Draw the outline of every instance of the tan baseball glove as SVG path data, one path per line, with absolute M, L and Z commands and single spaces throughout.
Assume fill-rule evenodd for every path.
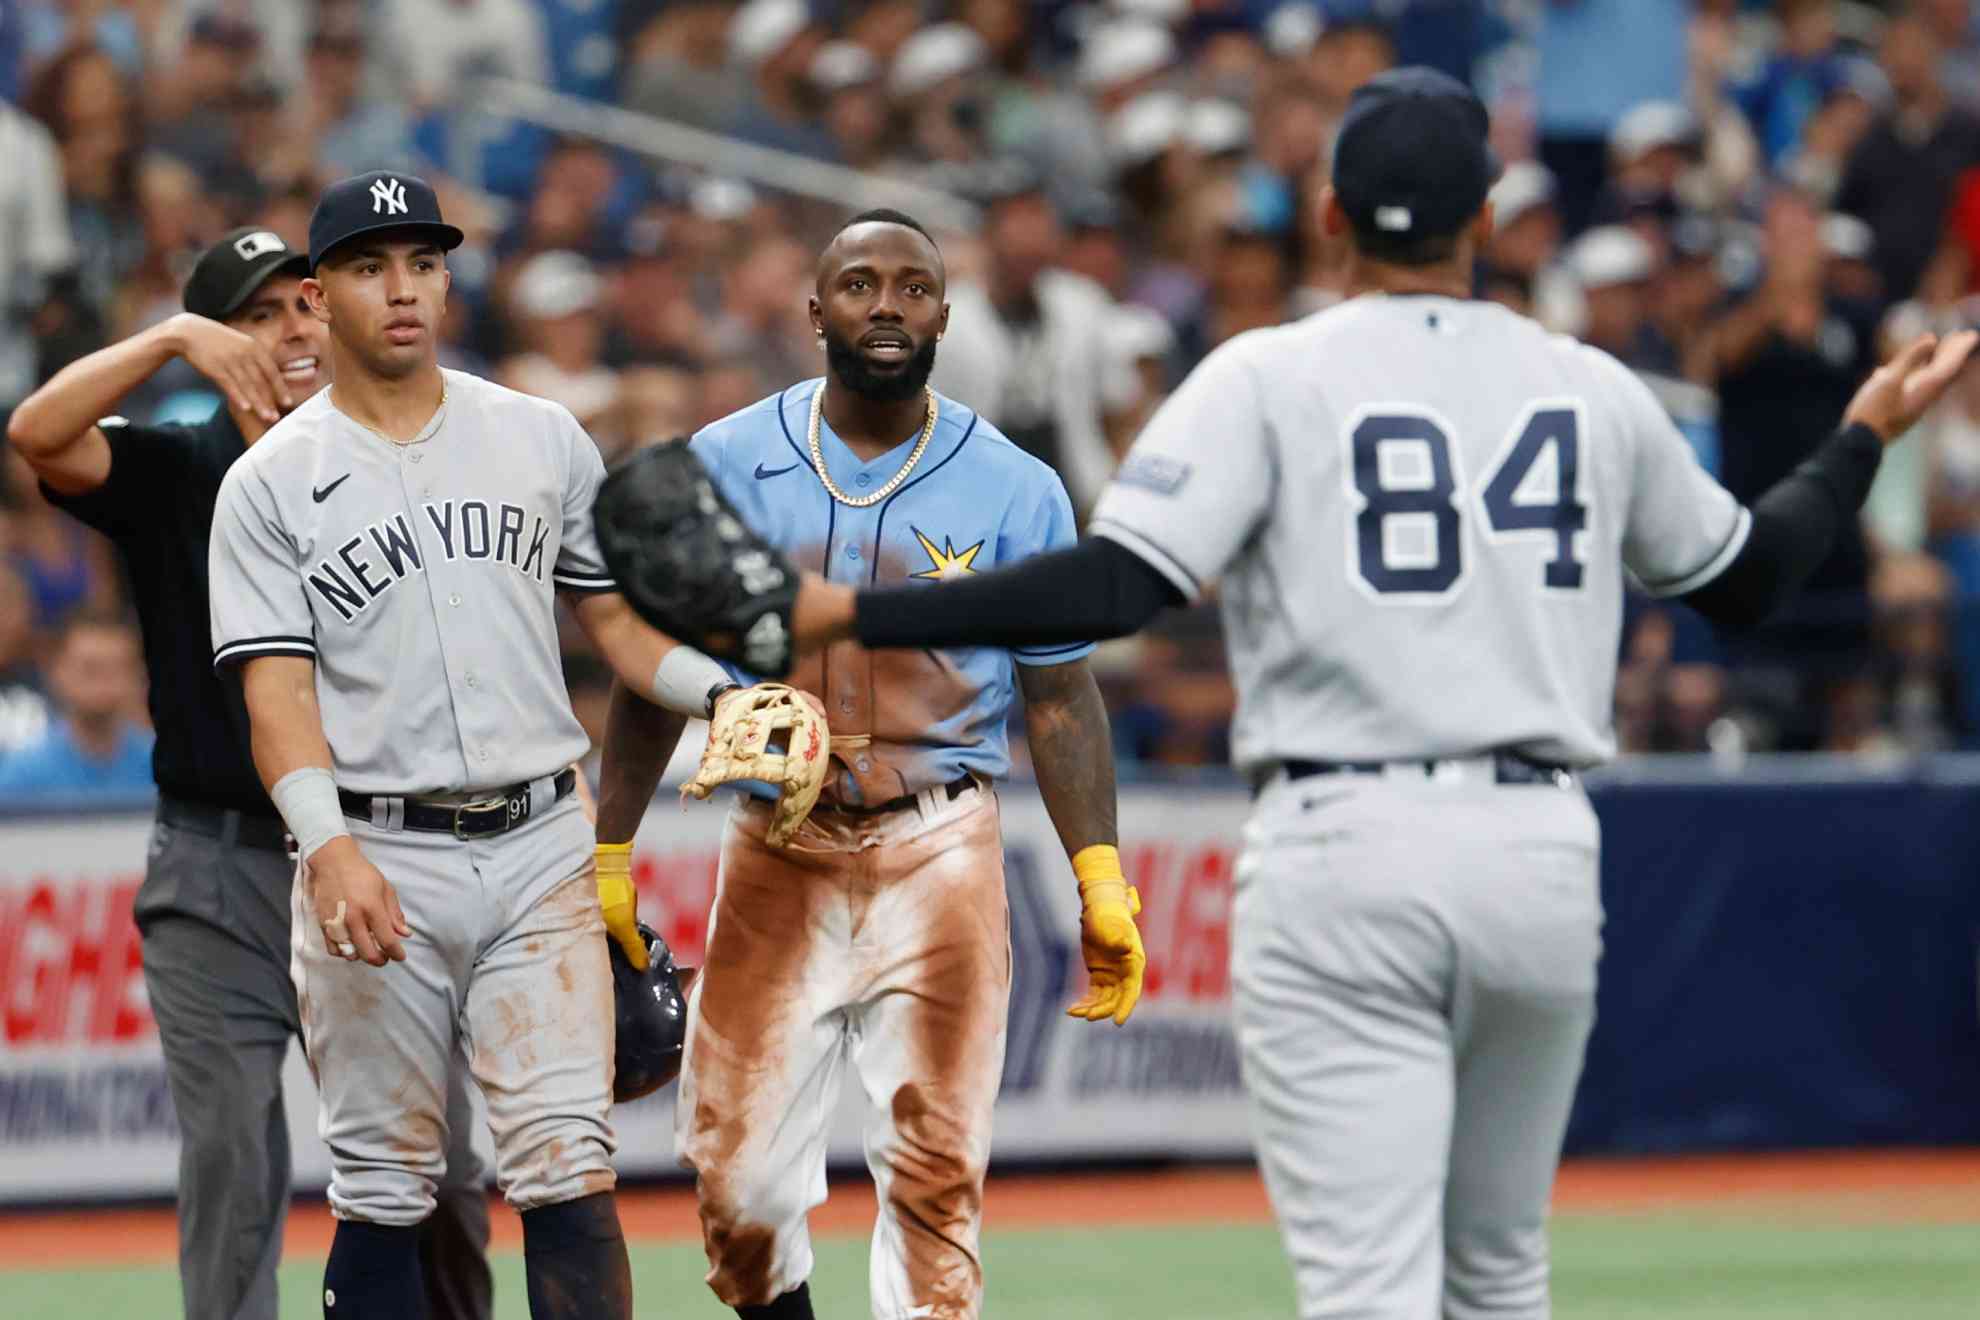
M 822 791 L 830 767 L 830 736 L 824 716 L 805 692 L 783 684 L 764 683 L 721 696 L 711 719 L 709 737 L 695 776 L 681 787 L 682 796 L 705 800 L 721 784 L 743 781 L 762 781 L 781 789 L 765 841 L 775 848 L 786 845 L 811 812 Z

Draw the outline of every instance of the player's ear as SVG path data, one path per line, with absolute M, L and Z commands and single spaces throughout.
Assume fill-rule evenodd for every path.
M 1495 215 L 1493 203 L 1488 199 L 1470 224 L 1471 236 L 1477 248 L 1482 251 L 1492 238 L 1495 230 Z
M 1335 189 L 1330 183 L 1322 187 L 1318 204 L 1321 211 L 1322 231 L 1329 237 L 1339 237 L 1349 230 L 1349 222 Z
M 808 315 L 814 335 L 822 340 L 825 333 L 821 304 L 815 295 L 808 298 Z
M 938 341 L 945 335 L 948 328 L 951 308 L 945 301 L 941 309 L 937 337 Z
M 300 285 L 300 289 L 312 315 L 321 322 L 328 324 L 331 320 L 324 288 L 320 280 L 312 276 L 304 279 Z

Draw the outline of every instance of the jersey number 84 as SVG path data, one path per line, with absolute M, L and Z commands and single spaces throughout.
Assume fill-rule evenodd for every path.
M 1375 597 L 1447 598 L 1461 587 L 1464 573 L 1462 474 L 1451 424 L 1432 410 L 1410 405 L 1380 404 L 1358 409 L 1343 432 L 1348 452 L 1345 468 L 1356 510 L 1350 541 L 1353 576 L 1363 591 Z M 1529 536 L 1550 541 L 1554 552 L 1544 565 L 1541 587 L 1555 591 L 1579 591 L 1586 570 L 1576 540 L 1589 521 L 1579 457 L 1584 411 L 1579 399 L 1560 399 L 1530 404 L 1513 426 L 1473 498 L 1492 541 Z

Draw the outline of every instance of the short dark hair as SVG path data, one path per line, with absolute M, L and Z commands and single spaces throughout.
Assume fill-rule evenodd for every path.
M 939 245 L 930 231 L 914 217 L 893 208 L 872 208 L 859 213 L 844 222 L 834 233 L 834 237 L 857 225 L 868 223 L 879 223 L 903 226 L 920 234 L 939 250 Z
M 1463 231 L 1421 236 L 1401 236 L 1350 222 L 1355 248 L 1363 256 L 1388 265 L 1407 267 L 1420 267 L 1434 265 L 1451 259 L 1455 254 Z

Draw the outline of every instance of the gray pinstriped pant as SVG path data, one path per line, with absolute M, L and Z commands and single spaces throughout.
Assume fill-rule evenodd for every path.
M 1601 925 L 1597 822 L 1580 788 L 1432 782 L 1325 777 L 1271 784 L 1256 805 L 1237 872 L 1232 931 L 1235 1012 L 1247 1091 L 1265 1179 L 1294 1269 L 1302 1320 L 1544 1320 L 1549 1315 L 1546 1210 L 1592 1017 Z

